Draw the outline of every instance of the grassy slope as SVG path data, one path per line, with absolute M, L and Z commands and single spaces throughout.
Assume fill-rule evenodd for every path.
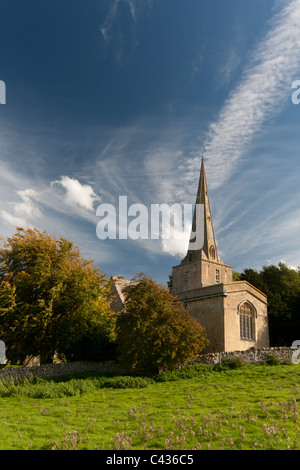
M 13 396 L 17 390 L 13 386 L 10 393 L 2 393 L 0 404 L 0 449 L 144 449 L 252 449 L 299 449 L 298 437 L 300 424 L 298 413 L 300 394 L 300 365 L 260 366 L 256 365 L 227 371 L 202 373 L 192 378 L 149 383 L 146 388 L 101 388 L 90 378 L 82 379 L 76 396 L 65 396 L 61 388 L 65 386 L 66 395 L 71 391 L 70 382 L 31 385 L 19 388 L 17 393 L 23 392 L 23 396 Z M 54 398 L 38 398 L 44 394 Z

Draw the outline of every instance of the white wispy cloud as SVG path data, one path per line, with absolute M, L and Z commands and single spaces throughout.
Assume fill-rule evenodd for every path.
M 65 216 L 76 215 L 76 218 L 83 219 L 92 223 L 96 223 L 95 210 L 95 204 L 101 200 L 91 185 L 81 183 L 78 179 L 67 176 L 61 176 L 60 180 L 52 181 L 39 181 L 38 186 L 35 180 L 27 181 L 28 187 L 25 189 L 16 189 L 23 186 L 24 182 L 21 175 L 15 170 L 2 166 L 6 178 L 4 182 L 6 186 L 1 192 L 1 197 L 0 217 L 6 226 L 13 228 L 18 226 L 23 228 L 32 227 L 36 227 L 47 224 L 55 217 L 63 220 Z
M 11 213 L 5 210 L 1 210 L 0 214 L 2 219 L 4 222 L 6 224 L 13 227 L 19 227 L 26 228 L 30 226 L 30 225 L 26 219 L 24 218 L 18 217 Z
M 23 202 L 15 203 L 14 210 L 17 215 L 21 215 L 25 217 L 30 219 L 34 219 L 38 218 L 42 216 L 42 214 L 39 207 L 37 206 L 36 201 L 38 197 L 38 193 L 34 190 L 30 188 L 28 188 L 25 190 L 16 191 L 22 200 Z
M 222 86 L 227 85 L 229 84 L 232 78 L 232 76 L 239 65 L 241 61 L 241 59 L 238 52 L 237 47 L 234 47 L 230 48 L 226 55 L 226 59 L 220 68 L 219 73 L 217 78 L 218 86 Z
M 100 30 L 103 36 L 105 42 L 109 41 L 111 29 L 113 25 L 120 1 L 121 0 L 113 0 L 111 3 L 110 9 L 108 14 L 105 20 L 100 26 Z
M 185 227 L 185 231 L 182 227 L 170 224 L 171 237 L 167 238 L 163 238 L 161 241 L 161 248 L 163 252 L 170 255 L 175 257 L 182 258 L 186 255 L 189 243 L 192 224 L 188 222 Z
M 106 17 L 100 25 L 99 29 L 101 33 L 106 47 L 112 46 L 116 61 L 119 66 L 123 64 L 125 54 L 130 54 L 130 51 L 136 48 L 138 43 L 134 29 L 135 28 L 130 28 L 130 32 L 127 30 L 125 24 L 118 22 L 118 15 L 121 5 L 126 5 L 130 15 L 131 22 L 128 23 L 135 26 L 141 13 L 150 9 L 152 0 L 112 0 L 110 3 L 110 7 Z
M 89 211 L 94 211 L 94 202 L 99 201 L 99 197 L 95 194 L 94 190 L 91 185 L 82 184 L 76 179 L 72 178 L 68 176 L 62 176 L 60 180 L 54 181 L 50 183 L 53 188 L 61 187 L 65 190 L 64 197 L 66 204 L 73 207 L 78 206 Z
M 114 0 L 110 2 L 110 8 L 106 18 L 100 26 L 100 30 L 106 43 L 109 42 L 111 38 L 112 30 L 118 11 L 120 4 L 122 3 L 127 5 L 132 19 L 134 22 L 137 21 L 137 17 L 140 10 L 144 8 L 145 4 L 145 0 Z M 149 6 L 149 1 L 148 4 Z
M 274 16 L 269 31 L 254 52 L 251 62 L 246 68 L 238 85 L 233 90 L 222 108 L 216 121 L 211 124 L 205 142 L 206 167 L 210 174 L 211 187 L 216 187 L 224 183 L 232 174 L 241 158 L 247 151 L 254 137 L 263 130 L 268 121 L 280 112 L 286 103 L 290 103 L 291 85 L 295 73 L 299 71 L 300 61 L 300 0 L 294 0 L 284 3 L 281 11 Z M 195 163 L 199 166 L 201 157 L 200 152 L 196 152 L 189 162 L 190 170 L 188 177 L 189 181 L 194 181 L 195 177 L 194 173 Z
M 8 225 L 12 226 L 27 227 L 32 226 L 33 221 L 43 216 L 36 202 L 39 194 L 34 190 L 29 188 L 25 190 L 21 190 L 15 191 L 21 199 L 21 202 L 10 202 L 11 210 L 1 210 L 0 214 L 4 222 Z

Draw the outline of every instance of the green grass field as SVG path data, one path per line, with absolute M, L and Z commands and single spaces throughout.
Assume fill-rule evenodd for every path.
M 300 427 L 299 414 L 300 386 L 300 365 L 249 365 L 234 369 L 214 370 L 210 367 L 201 366 L 185 371 L 166 374 L 155 378 L 105 377 L 95 374 L 88 374 L 56 380 L 40 380 L 17 386 L 9 384 L 0 385 L 0 449 L 18 450 L 79 449 L 115 450 L 146 449 L 158 450 L 255 449 L 300 449 Z

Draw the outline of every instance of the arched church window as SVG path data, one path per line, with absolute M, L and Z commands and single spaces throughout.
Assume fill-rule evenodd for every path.
M 212 245 L 209 250 L 210 254 L 210 257 L 213 259 L 215 259 L 215 247 Z
M 254 330 L 255 314 L 255 310 L 253 306 L 248 302 L 244 302 L 239 308 L 240 326 L 240 335 L 241 339 L 255 340 L 254 339 Z

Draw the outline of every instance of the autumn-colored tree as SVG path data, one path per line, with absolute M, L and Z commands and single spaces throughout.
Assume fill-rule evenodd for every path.
M 117 320 L 117 343 L 121 362 L 133 368 L 144 368 L 157 371 L 169 369 L 185 363 L 199 353 L 208 343 L 203 327 L 191 316 L 180 301 L 176 298 L 164 287 L 158 284 L 150 278 L 144 275 L 139 275 L 134 279 L 135 283 L 131 284 L 124 290 L 126 298 L 124 310 Z
M 104 274 L 94 267 L 93 261 L 83 258 L 78 248 L 73 246 L 73 243 L 62 237 L 58 239 L 38 230 L 18 228 L 15 235 L 1 241 L 0 254 L 0 337 L 6 344 L 8 358 L 14 361 L 23 359 L 28 355 L 40 355 L 42 363 L 51 360 L 55 352 L 62 354 L 72 351 L 72 346 L 76 344 L 92 331 L 104 331 L 108 338 L 113 330 L 114 315 L 110 312 L 107 296 L 109 287 Z

